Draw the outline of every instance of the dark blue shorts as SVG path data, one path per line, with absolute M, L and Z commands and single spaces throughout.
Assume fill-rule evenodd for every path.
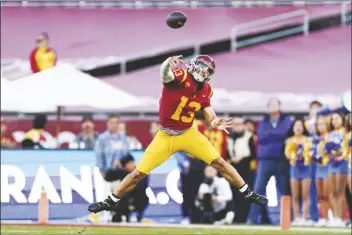
M 312 176 L 312 166 L 310 165 L 306 166 L 302 164 L 297 164 L 299 165 L 291 166 L 290 173 L 291 179 L 299 180 L 310 179 Z

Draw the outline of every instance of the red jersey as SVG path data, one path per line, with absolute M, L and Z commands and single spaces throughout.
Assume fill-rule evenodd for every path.
M 198 129 L 203 135 L 207 137 L 207 138 L 212 144 L 224 159 L 227 159 L 227 135 L 224 131 L 212 128 L 208 128 L 207 126 L 203 125 L 202 125 L 198 127 Z
M 205 83 L 200 87 L 198 87 L 191 74 L 187 72 L 187 70 L 183 68 L 177 68 L 172 70 L 175 78 L 173 81 L 164 84 L 161 97 L 159 103 L 159 122 L 162 127 L 172 130 L 180 131 L 189 129 L 193 124 L 194 118 L 196 112 L 205 108 L 211 106 L 210 101 L 213 91 L 209 83 Z
M 33 49 L 30 55 L 30 63 L 33 74 L 34 73 L 40 72 L 40 71 L 51 68 L 56 65 L 57 60 L 57 56 L 55 51 L 51 48 L 43 49 L 45 48 L 37 48 Z

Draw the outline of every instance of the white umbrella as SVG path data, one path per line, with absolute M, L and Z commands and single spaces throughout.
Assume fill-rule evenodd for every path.
M 351 90 L 347 90 L 349 91 L 344 92 L 342 96 L 342 103 L 343 107 L 345 107 L 350 113 L 352 109 L 352 103 L 351 99 L 352 99 L 351 95 L 352 91 Z
M 16 89 L 16 88 L 13 84 L 13 82 L 9 81 L 5 78 L 1 77 L 1 111 L 16 112 L 49 112 L 57 110 L 55 106 L 48 103 L 44 100 L 44 102 L 39 102 L 35 98 Z
M 47 102 L 57 106 L 71 107 L 84 106 L 105 109 L 116 109 L 125 108 L 142 104 L 139 98 L 112 86 L 100 80 L 82 72 L 67 64 L 59 64 L 53 68 L 21 78 L 13 82 L 17 89 L 36 98 L 40 102 Z

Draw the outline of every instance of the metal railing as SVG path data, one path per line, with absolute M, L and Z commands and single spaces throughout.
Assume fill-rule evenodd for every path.
M 238 48 L 244 46 L 250 45 L 252 44 L 261 42 L 297 33 L 302 31 L 306 36 L 309 32 L 309 15 L 308 11 L 304 10 L 298 10 L 273 16 L 257 20 L 252 21 L 235 26 L 231 30 L 231 50 L 234 51 Z M 260 36 L 246 40 L 241 41 L 241 43 L 237 42 L 237 39 L 239 35 L 240 31 L 252 29 L 256 27 L 270 24 L 274 23 L 278 23 L 285 20 L 293 18 L 300 17 L 301 15 L 303 18 L 303 22 L 302 26 L 298 26 L 291 29 L 284 30 L 277 32 Z
M 351 12 L 350 14 L 351 10 L 351 1 L 347 1 L 349 2 L 343 2 L 341 5 L 341 24 L 343 24 L 343 25 L 347 23 L 352 21 Z
M 214 0 L 146 0 L 62 0 L 58 1 L 38 0 L 0 0 L 0 6 L 17 6 L 30 7 L 41 6 L 50 7 L 54 6 L 73 7 L 111 7 L 134 8 L 145 8 L 184 7 L 190 7 L 194 8 L 203 7 L 246 7 L 267 6 L 294 5 L 298 6 L 302 5 L 325 4 L 336 4 L 340 1 L 334 0 L 317 1 L 297 0 L 287 0 L 283 1 L 271 0 Z M 343 2 L 348 0 L 339 0 Z

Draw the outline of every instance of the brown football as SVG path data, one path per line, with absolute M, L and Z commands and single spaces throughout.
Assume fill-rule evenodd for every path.
M 168 26 L 174 29 L 180 28 L 184 26 L 187 20 L 187 19 L 186 15 L 182 12 L 179 11 L 175 11 L 171 13 L 167 16 L 167 18 L 166 22 Z

